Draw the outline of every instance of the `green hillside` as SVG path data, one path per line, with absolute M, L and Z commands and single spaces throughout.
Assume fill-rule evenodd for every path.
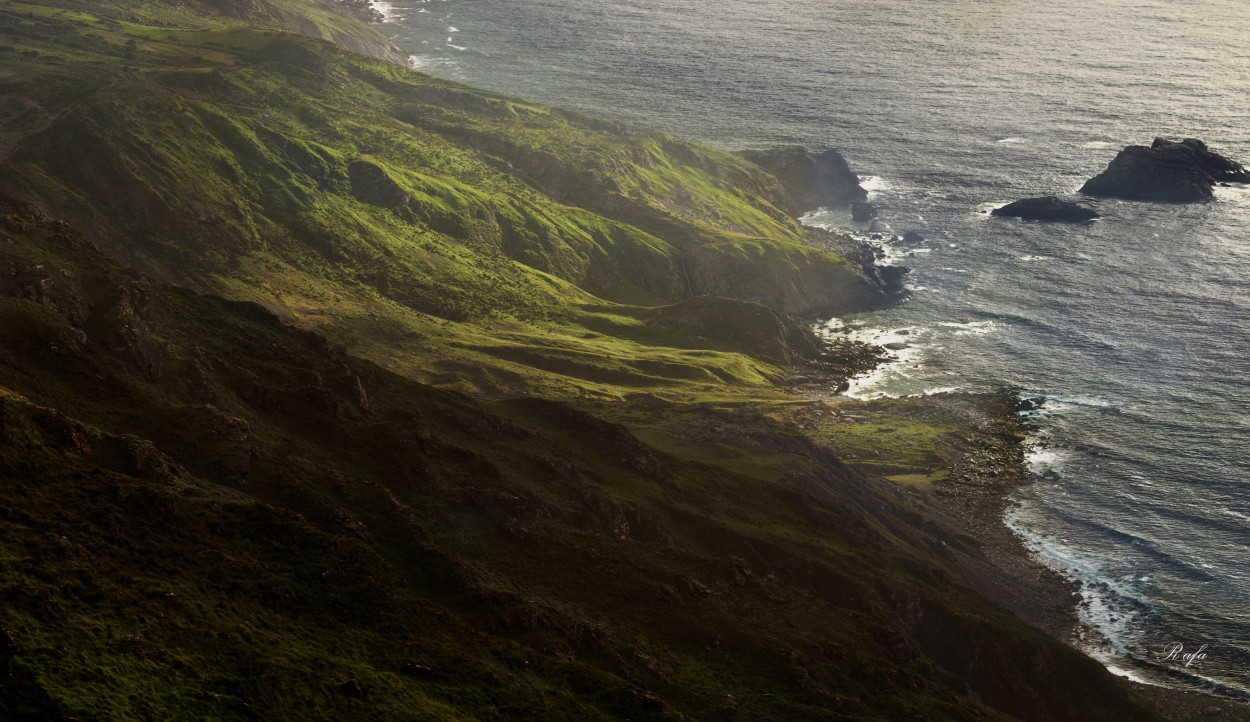
M 957 530 L 922 515 L 908 492 L 863 470 L 926 481 L 944 478 L 960 445 L 1019 442 L 1019 430 L 1004 418 L 977 427 L 878 403 L 854 424 L 786 390 L 791 375 L 848 373 L 854 353 L 821 347 L 799 318 L 884 307 L 898 297 L 855 241 L 803 229 L 783 210 L 795 207 L 794 191 L 739 156 L 447 82 L 390 63 L 397 52 L 371 28 L 310 0 L 0 1 L 0 719 L 544 720 L 647 719 L 806 720 L 1148 720 L 1157 718 L 1100 666 L 970 590 L 946 542 L 964 544 Z

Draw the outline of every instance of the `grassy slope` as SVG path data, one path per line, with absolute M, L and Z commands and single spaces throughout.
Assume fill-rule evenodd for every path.
M 716 425 L 718 440 L 738 436 L 737 459 L 702 454 L 700 440 L 670 441 L 661 452 L 622 427 L 558 402 L 532 399 L 489 403 L 416 384 L 287 325 L 260 308 L 139 281 L 108 262 L 71 229 L 19 206 L 3 208 L 0 362 L 0 488 L 4 489 L 0 582 L 5 641 L 0 712 L 85 718 L 478 719 L 675 719 L 716 715 L 793 719 L 1006 719 L 1148 719 L 1098 666 L 958 586 L 892 493 L 859 477 L 800 434 L 744 406 L 700 410 L 655 400 L 605 412 L 629 418 L 634 427 Z
M 38 204 L 0 203 L 0 713 L 5 718 L 630 719 L 1151 719 L 1102 669 L 959 586 L 897 494 L 850 471 L 834 455 L 760 407 L 788 408 L 788 398 L 773 386 L 805 339 L 779 312 L 872 303 L 870 282 L 837 256 L 805 246 L 799 228 L 776 209 L 782 193 L 773 179 L 734 156 L 446 83 L 300 38 L 155 3 L 124 3 L 107 19 L 84 4 L 0 2 L 1 187 Z M 740 298 L 691 298 L 704 289 Z M 922 441 L 943 429 L 912 429 Z
M 0 6 L 9 15 L 10 96 L 38 99 L 6 121 L 2 188 L 83 226 L 110 255 L 161 280 L 262 303 L 303 327 L 321 330 L 363 356 L 430 380 L 478 390 L 516 392 L 518 384 L 550 392 L 620 395 L 612 385 L 674 393 L 698 380 L 758 386 L 779 373 L 775 360 L 734 356 L 732 337 L 710 352 L 681 350 L 686 333 L 665 336 L 649 326 L 650 307 L 708 294 L 762 304 L 782 313 L 849 310 L 885 300 L 858 268 L 829 252 L 804 244 L 802 230 L 770 201 L 784 193 L 772 178 L 734 156 L 469 89 L 290 35 L 236 27 L 189 31 L 142 25 L 13 2 Z M 743 315 L 728 299 L 696 315 L 718 326 Z M 752 339 L 773 332 L 779 323 L 751 311 L 761 323 L 741 330 Z

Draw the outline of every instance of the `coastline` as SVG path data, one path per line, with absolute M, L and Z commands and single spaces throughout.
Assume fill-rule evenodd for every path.
M 612 322 L 631 330 L 622 316 L 551 337 L 535 319 L 490 317 L 461 336 L 457 319 L 443 318 L 457 358 L 472 366 L 468 342 L 594 349 L 575 370 L 613 394 L 539 386 L 536 370 L 570 371 L 548 357 L 510 356 L 533 384 L 453 389 L 453 373 L 430 380 L 335 343 L 250 304 L 143 281 L 108 263 L 61 220 L 8 216 L 13 276 L 56 291 L 33 298 L 16 282 L 4 288 L 24 313 L 18 329 L 40 346 L 13 344 L 0 437 L 8 445 L 4 461 L 14 482 L 15 557 L 23 561 L 4 570 L 14 614 L 0 625 L 0 661 L 10 677 L 28 670 L 36 705 L 85 700 L 102 708 L 148 702 L 129 682 L 168 696 L 152 704 L 231 705 L 237 713 L 299 717 L 298 704 L 325 704 L 331 716 L 500 713 L 506 703 L 519 717 L 566 703 L 569 717 L 684 716 L 681 706 L 733 719 L 980 717 L 985 703 L 1012 719 L 1157 719 L 1100 668 L 1023 625 L 968 588 L 1062 639 L 1064 608 L 1075 619 L 1070 581 L 1040 561 L 1002 518 L 1016 491 L 1033 479 L 1025 463 L 1027 425 L 1005 392 L 846 402 L 825 397 L 801 410 L 816 421 L 819 437 L 853 436 L 864 474 L 845 468 L 835 443 L 821 449 L 777 422 L 799 407 L 774 383 L 792 355 L 810 359 L 787 387 L 843 387 L 846 377 L 882 366 L 884 348 L 844 339 L 809 357 L 803 331 L 781 312 L 749 324 L 743 303 L 682 316 L 650 338 L 667 354 L 673 339 L 779 351 L 738 394 L 730 378 L 710 372 L 704 385 L 685 384 L 684 365 L 647 357 L 624 338 L 594 342 Z M 124 346 L 96 337 L 93 365 L 80 342 L 61 366 L 46 364 L 45 342 L 90 339 L 75 311 L 116 311 L 118 327 L 134 331 Z M 368 201 L 404 188 L 372 161 L 353 161 L 356 200 L 387 221 L 397 208 Z M 889 297 L 889 277 L 869 261 L 852 271 L 865 306 Z M 1209 717 L 1213 702 L 1142 691 L 1176 720 Z M 97 368 L 103 387 L 124 389 L 130 411 L 99 402 L 81 379 Z M 674 376 L 681 400 L 651 395 L 633 385 L 651 372 Z M 193 371 L 187 387 L 163 383 L 152 368 Z M 186 366 L 157 367 L 148 353 L 164 338 L 170 356 Z M 153 547 L 184 557 L 173 571 L 150 561 Z M 363 323 L 348 329 L 372 339 L 388 339 L 386 324 Z M 64 398 L 40 388 L 43 372 L 67 380 Z M 621 411 L 651 435 L 635 436 L 606 409 Z M 300 308 L 338 320 L 341 307 L 319 302 Z M 840 285 L 817 270 L 812 293 Z M 822 506 L 790 488 L 829 492 Z M 650 441 L 677 429 L 673 450 Z M 48 535 L 39 525 L 54 524 L 74 537 Z M 963 659 L 964 649 L 1009 651 Z M 443 233 L 465 250 L 460 226 Z M 434 365 L 449 355 L 423 343 Z M 136 633 L 130 615 L 153 620 Z M 95 684 L 100 668 L 119 683 Z M 186 665 L 182 649 L 206 655 Z M 607 363 L 640 359 L 637 370 Z
M 959 432 L 947 435 L 938 451 L 950 474 L 926 486 L 911 488 L 927 520 L 942 538 L 947 559 L 960 571 L 968 585 L 1056 639 L 1089 656 L 1088 647 L 1097 641 L 1096 632 L 1083 625 L 1078 615 L 1079 585 L 1036 555 L 1004 520 L 1014 492 L 1036 480 L 1025 461 L 1030 422 L 1018 414 L 1017 400 L 1004 390 L 998 393 L 944 393 L 906 399 L 909 404 L 926 407 L 955 423 Z M 1206 719 L 1250 721 L 1250 705 L 1228 698 L 1142 682 L 1120 676 L 1136 692 L 1175 722 Z
M 884 174 L 897 184 L 899 192 L 888 194 L 898 201 L 905 191 L 914 197 L 915 203 L 898 203 L 892 211 L 899 213 L 897 230 L 902 231 L 912 227 L 924 231 L 929 224 L 940 233 L 947 232 L 961 235 L 959 240 L 967 242 L 967 254 L 962 258 L 957 253 L 946 253 L 940 248 L 935 248 L 934 255 L 924 257 L 930 266 L 949 266 L 953 268 L 943 270 L 948 278 L 954 278 L 953 274 L 970 265 L 961 261 L 975 253 L 989 255 L 1003 253 L 1001 266 L 1018 261 L 1015 265 L 1021 270 L 1017 273 L 1003 275 L 1005 288 L 1065 288 L 1051 283 L 1055 277 L 1068 270 L 1066 266 L 1084 266 L 1083 272 L 1092 277 L 1098 275 L 1088 269 L 1100 264 L 1089 261 L 1087 257 L 1102 258 L 1099 253 L 1089 253 L 1084 259 L 1075 258 L 1077 251 L 1086 252 L 1091 248 L 1077 248 L 1067 233 L 1057 229 L 1043 233 L 1022 224 L 1006 226 L 1005 222 L 989 221 L 987 212 L 985 222 L 967 220 L 979 210 L 988 210 L 988 207 L 977 205 L 989 199 L 996 199 L 1003 195 L 1000 202 L 987 204 L 991 206 L 1033 193 L 1004 194 L 1003 188 L 1019 189 L 1018 178 L 1036 179 L 1045 178 L 1048 184 L 1057 180 L 1047 172 L 1052 167 L 1070 169 L 1072 178 L 1064 177 L 1063 182 L 1072 181 L 1071 188 L 1074 192 L 1079 182 L 1103 167 L 1114 151 L 1132 138 L 1144 138 L 1148 141 L 1151 135 L 1142 136 L 1142 127 L 1162 132 L 1160 118 L 1154 111 L 1171 107 L 1194 109 L 1207 101 L 1194 101 L 1193 98 L 1206 98 L 1205 94 L 1179 93 L 1174 101 L 1163 96 L 1168 102 L 1160 104 L 1154 94 L 1157 89 L 1134 85 L 1131 97 L 1135 101 L 1133 105 L 1115 109 L 1124 111 L 1111 118 L 1091 120 L 1089 115 L 1082 115 L 1094 108 L 1096 116 L 1108 101 L 1101 96 L 1091 96 L 1102 99 L 1094 103 L 1058 104 L 1051 107 L 1064 108 L 1064 113 L 1049 118 L 1047 113 L 1039 112 L 1033 117 L 1026 113 L 1006 112 L 1008 123 L 996 123 L 996 110 L 1000 116 L 1003 108 L 1010 110 L 1018 107 L 1013 104 L 988 105 L 977 111 L 986 116 L 986 123 L 971 123 L 966 122 L 949 124 L 961 131 L 960 135 L 944 132 L 939 123 L 940 115 L 933 113 L 931 121 L 926 122 L 923 115 L 914 115 L 910 113 L 882 113 L 884 117 L 895 122 L 883 123 L 880 117 L 863 111 L 873 110 L 872 103 L 897 108 L 911 108 L 909 101 L 920 107 L 919 95 L 912 86 L 906 83 L 906 75 L 896 79 L 897 87 L 907 90 L 907 94 L 900 93 L 904 102 L 880 103 L 876 94 L 862 92 L 839 94 L 838 103 L 846 108 L 834 108 L 840 112 L 812 112 L 815 121 L 808 121 L 805 114 L 794 114 L 778 124 L 791 134 L 785 136 L 787 140 L 793 137 L 796 142 L 821 143 L 830 135 L 834 135 L 834 142 L 843 146 L 854 161 L 872 160 L 863 166 Z M 1046 318 L 1039 312 L 1036 320 L 1050 321 L 1046 333 L 1053 334 L 1053 338 L 1034 333 L 1058 351 L 1060 340 L 1068 335 L 1077 343 L 1072 358 L 1076 360 L 1075 367 L 1101 368 L 1101 364 L 1083 364 L 1085 358 L 1106 360 L 1122 353 L 1113 346 L 1124 347 L 1118 344 L 1107 344 L 1104 348 L 1098 345 L 1103 338 L 1097 333 L 1101 318 L 1082 328 L 1074 316 L 1071 324 L 1064 323 L 1062 318 Z M 1112 233 L 1112 223 L 1101 223 L 1098 236 L 1105 234 L 1105 238 L 1097 238 L 1097 243 L 1108 240 L 1106 257 L 1115 259 L 1123 257 L 1117 251 L 1137 239 L 1147 239 L 1152 226 L 1157 227 L 1156 222 L 1137 224 L 1126 216 L 1120 230 Z M 761 124 L 746 122 L 737 123 L 727 122 L 720 125 L 724 132 L 718 140 L 723 147 L 737 147 L 737 143 L 754 143 L 758 140 L 750 134 L 750 129 Z M 1114 495 L 1121 491 L 1133 492 L 1134 483 L 1126 481 L 1123 489 L 1113 485 L 1114 479 L 1099 477 L 1099 482 L 1090 484 L 1084 488 L 1100 490 L 1093 493 L 1103 495 L 1114 504 Z M 783 83 L 790 93 L 777 93 L 782 97 L 789 98 L 803 112 L 822 107 L 811 102 L 813 98 L 792 91 L 802 89 L 798 83 L 791 85 Z M 1092 75 L 1086 78 L 1095 89 L 1116 87 L 1120 74 L 1115 68 L 1104 68 L 1102 75 Z M 1173 608 L 1182 612 L 1187 608 L 1184 598 L 1187 585 L 1173 584 L 1161 588 L 1167 592 L 1174 589 Z M 1125 394 L 1121 402 L 1132 403 L 1134 398 L 1143 398 L 1143 405 L 1158 406 L 1149 402 L 1151 389 L 1135 389 L 1133 394 Z M 1047 97 L 1047 91 L 1034 84 L 1014 82 L 1001 84 L 1009 89 L 1032 88 L 1038 97 Z M 1204 73 L 1193 75 L 1210 84 L 1211 97 L 1216 97 L 1226 90 Z M 846 77 L 840 81 L 848 88 L 855 88 L 857 66 L 847 65 Z M 1127 280 L 1139 280 L 1134 269 L 1124 267 L 1117 262 L 1110 264 L 1116 272 L 1123 272 Z M 881 67 L 888 68 L 894 67 L 889 58 L 874 52 L 862 55 L 865 59 L 881 61 Z M 907 172 L 908 152 L 916 152 L 915 166 L 923 166 L 925 174 Z M 1012 242 L 995 234 L 992 240 L 990 228 L 1007 228 L 1010 234 L 1017 236 Z M 981 231 L 967 232 L 977 223 L 986 229 L 982 248 L 976 248 L 974 244 Z M 962 101 L 968 100 L 956 87 L 943 88 L 944 97 L 957 97 Z M 1098 295 L 1092 294 L 1072 307 L 1076 310 L 1094 307 L 1088 300 L 1098 300 Z M 1201 117 L 1207 117 L 1191 112 L 1177 113 L 1163 117 L 1168 120 Z M 1180 30 L 1189 27 L 1190 19 L 1174 23 L 1178 18 L 1170 18 L 1167 27 Z M 774 80 L 764 86 L 771 92 L 779 85 L 776 72 L 771 79 L 767 73 L 761 73 L 762 80 Z M 978 92 L 996 89 L 994 79 L 981 77 L 979 81 L 985 83 L 985 87 L 977 86 Z M 1063 12 L 1070 17 L 1086 16 L 1085 9 L 1070 7 Z M 1002 77 L 1012 76 L 1016 70 L 1011 63 L 1001 63 Z M 1184 314 L 1189 318 L 1203 319 L 1203 323 L 1190 325 L 1206 326 L 1206 320 L 1216 316 L 1205 314 Z M 1174 231 L 1163 235 L 1175 240 L 1188 239 L 1190 234 Z M 1223 125 L 1213 116 L 1210 128 L 1236 128 L 1235 124 Z M 1090 173 L 1081 173 L 1078 181 L 1076 169 L 1088 160 Z M 1115 535 L 1109 535 L 1108 548 L 1115 554 L 1117 541 Z M 1190 529 L 1219 528 L 1209 524 L 1210 519 L 1202 519 L 1202 523 Z M 1153 376 L 1149 368 L 1140 376 L 1121 375 L 1121 378 L 1149 378 Z M 710 113 L 694 114 L 694 124 L 716 114 Z M 1056 388 L 1051 386 L 1030 384 L 1027 377 L 1022 385 L 1029 388 Z M 1177 534 L 1166 537 L 1172 540 L 1185 538 L 1188 534 L 1178 530 Z M 1084 43 L 1082 53 L 1098 47 L 1098 43 Z M 795 71 L 806 81 L 813 77 L 798 72 L 803 69 L 796 63 Z M 1176 459 L 1173 449 L 1153 460 L 1157 462 L 1170 455 Z M 1040 34 L 1035 38 L 1040 46 L 1046 45 L 1046 37 Z M 742 98 L 744 116 L 750 109 L 748 99 Z M 1152 423 L 1138 419 L 1132 422 L 1140 428 Z M 986 302 L 979 310 L 994 311 L 994 305 Z M 942 196 L 942 200 L 929 201 L 923 194 Z M 1202 373 L 1192 370 L 1191 378 L 1202 379 Z M 1143 593 L 1151 593 L 1159 588 L 1142 587 Z M 1209 243 L 1212 238 L 1199 236 L 1199 242 Z M 1135 438 L 1154 438 L 1153 435 L 1135 434 Z M 1096 518 L 1084 517 L 1081 522 L 1100 521 Z M 1021 69 L 1028 71 L 1036 66 L 1022 64 Z M 892 91 L 884 85 L 880 90 L 883 95 Z M 813 64 L 811 68 L 825 70 L 827 66 Z M 864 105 L 857 105 L 851 100 L 857 96 Z M 878 42 L 877 47 L 889 47 L 889 42 Z M 1029 303 L 1021 303 L 1022 308 L 1037 308 Z M 1035 284 L 1027 283 L 1030 276 L 1038 278 Z M 1213 34 L 1209 39 L 1215 44 L 1220 39 Z M 1158 498 L 1166 503 L 1167 495 L 1160 493 Z M 823 83 L 813 83 L 816 88 L 827 88 Z M 611 96 L 605 99 L 605 106 L 611 106 Z M 1086 593 L 1094 593 L 1095 587 L 1086 587 Z M 945 147 L 954 147 L 956 152 L 945 152 Z M 1168 277 L 1167 274 L 1153 273 L 1154 277 Z M 829 133 L 830 127 L 838 127 L 837 133 Z M 1148 660 L 1151 651 L 1140 652 Z M 931 146 L 930 142 L 942 144 L 938 149 Z M 621 28 L 622 35 L 626 35 L 630 28 Z M 900 140 L 890 139 L 890 135 L 900 135 Z M 1099 388 L 1086 382 L 1084 388 Z M 949 320 L 966 320 L 949 315 Z M 1122 523 L 1116 528 L 1133 528 Z M 1044 358 L 1040 354 L 1032 353 L 1033 358 Z M 1038 494 L 1046 494 L 1045 489 L 1037 489 Z M 1230 524 L 1240 524 L 1234 516 Z M 919 218 L 922 211 L 929 221 Z M 479 67 L 489 67 L 489 63 L 481 63 Z M 1078 116 L 1083 122 L 1071 122 Z M 1165 462 L 1155 468 L 1167 468 Z M 1201 344 L 1204 342 L 1190 340 L 1189 343 Z M 1127 55 L 1133 48 L 1123 48 Z M 1085 341 L 1092 345 L 1088 348 L 1082 345 Z M 1145 273 L 1141 277 L 1148 278 L 1153 274 Z M 856 30 L 862 34 L 863 28 L 856 26 Z M 1118 657 L 1112 657 L 1109 661 L 1113 664 Z M 691 96 L 699 90 L 692 87 Z M 903 69 L 908 71 L 908 64 L 902 64 Z M 678 131 L 687 126 L 674 126 Z M 832 28 L 824 28 L 826 33 L 832 32 Z M 714 99 L 717 93 L 707 93 Z M 964 183 L 949 183 L 949 179 Z M 701 107 L 696 99 L 694 107 Z M 917 265 L 924 265 L 926 261 L 919 261 Z M 1202 22 L 1197 18 L 1193 18 L 1193 22 Z M 896 33 L 899 29 L 892 29 L 891 34 Z M 1176 78 L 1171 78 L 1176 82 L 1184 83 Z M 963 102 L 964 108 L 972 104 Z M 908 122 L 919 118 L 921 122 Z M 978 132 L 965 132 L 975 128 Z M 1128 509 L 1131 505 L 1126 504 L 1122 507 Z M 1029 509 L 1036 508 L 1030 502 Z M 1227 669 L 1237 670 L 1235 665 Z M 971 266 L 974 273 L 979 269 Z M 794 51 L 798 56 L 799 46 Z M 1131 428 L 1127 423 L 1122 428 Z M 1054 538 L 1066 535 L 1055 534 Z M 874 122 L 863 122 L 870 118 Z M 1165 630 L 1160 634 L 1171 634 Z M 966 168 L 962 162 L 967 159 Z M 1146 474 L 1152 480 L 1154 475 Z M 1085 547 L 1091 551 L 1095 547 Z M 1098 11 L 1095 16 L 1104 14 Z M 1066 52 L 1062 57 L 1069 58 Z M 1146 366 L 1154 365 L 1147 361 Z M 1198 380 L 1199 385 L 1207 386 Z M 902 54 L 895 57 L 907 57 Z M 1177 56 L 1173 53 L 1173 62 Z M 946 67 L 938 63 L 937 67 Z M 1118 284 L 1106 284 L 1114 287 Z M 1049 368 L 1061 368 L 1056 365 Z M 1123 547 L 1131 551 L 1132 547 Z M 1151 221 L 1155 220 L 1152 212 Z M 1010 250 L 1012 255 L 1005 255 Z M 1211 344 L 1223 346 L 1228 344 Z
M 1015 492 L 1039 480 L 1027 462 L 1030 435 L 1037 430 L 1012 392 L 1006 388 L 991 392 L 936 389 L 908 399 L 919 405 L 939 405 L 955 416 L 962 416 L 941 454 L 949 475 L 913 490 L 922 499 L 935 524 L 946 531 L 950 559 L 959 569 L 969 586 L 1037 628 L 1091 658 L 1125 682 L 1169 718 L 1180 721 L 1214 718 L 1250 721 L 1250 702 L 1211 692 L 1172 687 L 1157 678 L 1149 681 L 1115 665 L 1115 659 L 1096 653 L 1112 641 L 1081 619 L 1082 583 L 1039 554 L 1012 527 L 1008 518 Z M 899 398 L 866 394 L 892 364 L 907 365 L 911 358 L 881 339 L 853 333 L 846 324 L 827 322 L 814 329 L 825 344 L 854 362 L 827 378 L 823 389 L 806 377 L 797 390 L 811 398 L 828 398 L 829 392 L 860 402 Z M 897 262 L 902 256 L 891 256 L 854 229 L 822 223 L 809 225 L 876 251 L 876 259 Z M 812 217 L 833 210 L 823 207 L 808 210 L 797 219 L 808 226 Z M 911 336 L 888 339 L 908 349 Z

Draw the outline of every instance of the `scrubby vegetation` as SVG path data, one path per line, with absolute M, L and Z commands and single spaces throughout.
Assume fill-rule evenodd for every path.
M 821 349 L 790 313 L 855 311 L 889 302 L 883 283 L 853 255 L 815 246 L 785 211 L 794 201 L 777 180 L 738 156 L 449 83 L 326 42 L 388 56 L 393 51 L 364 25 L 299 0 L 146 1 L 0 0 L 0 642 L 0 717 L 7 719 L 968 719 L 1151 720 L 1153 715 L 1097 665 L 969 590 L 941 550 L 943 529 L 921 523 L 902 489 L 849 468 L 839 455 L 881 474 L 939 476 L 948 420 L 913 415 L 843 428 L 778 385 L 797 363 L 819 360 Z

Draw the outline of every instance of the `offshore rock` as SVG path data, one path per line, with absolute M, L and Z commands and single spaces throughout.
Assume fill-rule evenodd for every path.
M 1250 183 L 1250 174 L 1242 165 L 1209 150 L 1201 140 L 1187 139 L 1177 142 L 1156 138 L 1151 147 L 1129 145 L 1110 163 L 1107 169 L 1089 181 L 1081 188 L 1081 192 L 1089 195 L 1139 200 L 1185 203 L 1208 201 L 1214 198 L 1213 189 L 1217 183 L 1231 182 Z
M 1098 218 L 1099 214 L 1093 210 L 1072 202 L 1062 200 L 1054 196 L 1023 199 L 993 210 L 991 215 L 1003 217 L 1016 217 L 1025 220 L 1056 222 L 1082 222 Z
M 740 155 L 771 173 L 780 181 L 793 199 L 792 208 L 786 209 L 796 216 L 819 207 L 844 207 L 854 201 L 865 201 L 868 193 L 859 185 L 859 178 L 849 167 L 845 159 L 833 149 L 817 154 L 811 153 L 799 146 L 788 146 L 774 149 L 742 151 Z

